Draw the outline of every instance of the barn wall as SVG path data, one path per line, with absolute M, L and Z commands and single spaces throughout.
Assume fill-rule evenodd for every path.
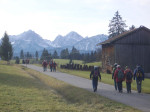
M 143 29 L 144 30 L 138 30 L 135 32 L 129 35 L 124 36 L 124 37 L 119 40 L 116 41 L 115 44 L 127 44 L 131 45 L 129 44 L 140 45 L 150 45 L 150 31 L 147 31 Z
M 123 67 L 128 66 L 132 69 L 134 69 L 137 64 L 139 64 L 143 66 L 145 72 L 150 73 L 150 32 L 148 32 L 144 30 L 141 30 L 137 32 L 123 38 L 115 42 L 115 58 L 116 62 L 122 66 Z
M 114 53 L 114 46 L 112 45 L 102 45 L 102 67 L 104 72 L 112 72 L 112 66 L 114 63 L 114 56 L 115 58 Z

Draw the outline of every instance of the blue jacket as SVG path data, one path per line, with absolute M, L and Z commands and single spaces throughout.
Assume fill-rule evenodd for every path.
M 144 70 L 140 67 L 137 67 L 134 71 L 134 81 L 135 79 L 138 80 L 144 80 L 145 76 L 144 74 Z M 141 78 L 137 78 L 136 74 L 138 71 L 139 70 L 140 70 L 142 74 L 142 77 Z
M 99 79 L 98 78 L 99 76 L 100 79 L 101 81 L 101 76 L 99 70 L 98 71 L 98 77 L 93 77 L 94 75 L 94 70 L 92 70 L 90 74 L 90 79 L 93 78 Z

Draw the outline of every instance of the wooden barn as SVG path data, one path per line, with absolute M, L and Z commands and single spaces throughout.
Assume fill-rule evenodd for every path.
M 115 64 L 113 63 L 118 63 L 122 67 L 129 66 L 133 71 L 138 63 L 139 64 L 144 68 L 145 73 L 150 73 L 150 29 L 147 28 L 143 26 L 140 26 L 140 27 L 130 31 L 124 33 L 112 38 L 110 38 L 107 40 L 103 42 L 98 44 L 98 45 L 102 45 L 102 69 L 106 72 L 112 72 L 112 66 Z

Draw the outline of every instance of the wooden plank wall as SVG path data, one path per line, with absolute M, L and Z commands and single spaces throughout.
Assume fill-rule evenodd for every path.
M 115 47 L 115 58 L 116 62 L 122 66 L 123 68 L 127 65 L 128 66 L 133 70 L 136 66 L 138 64 L 142 65 L 144 69 L 145 72 L 150 73 L 150 33 L 144 30 L 141 30 L 133 34 L 123 38 L 117 41 L 116 40 Z

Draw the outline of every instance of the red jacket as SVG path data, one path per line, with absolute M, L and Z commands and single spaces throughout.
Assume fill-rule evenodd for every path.
M 117 68 L 115 71 L 114 75 L 114 79 L 116 79 L 116 82 L 124 81 L 125 79 L 125 75 L 123 79 L 119 80 L 118 77 L 118 71 L 122 68 Z M 123 69 L 122 72 L 124 73 Z
M 132 77 L 133 77 L 133 72 L 129 69 L 127 69 L 124 71 L 126 82 L 132 82 L 132 79 L 131 80 L 127 80 L 126 76 L 128 72 L 131 72 L 132 73 Z
M 43 67 L 47 67 L 47 62 L 45 60 L 42 64 Z

